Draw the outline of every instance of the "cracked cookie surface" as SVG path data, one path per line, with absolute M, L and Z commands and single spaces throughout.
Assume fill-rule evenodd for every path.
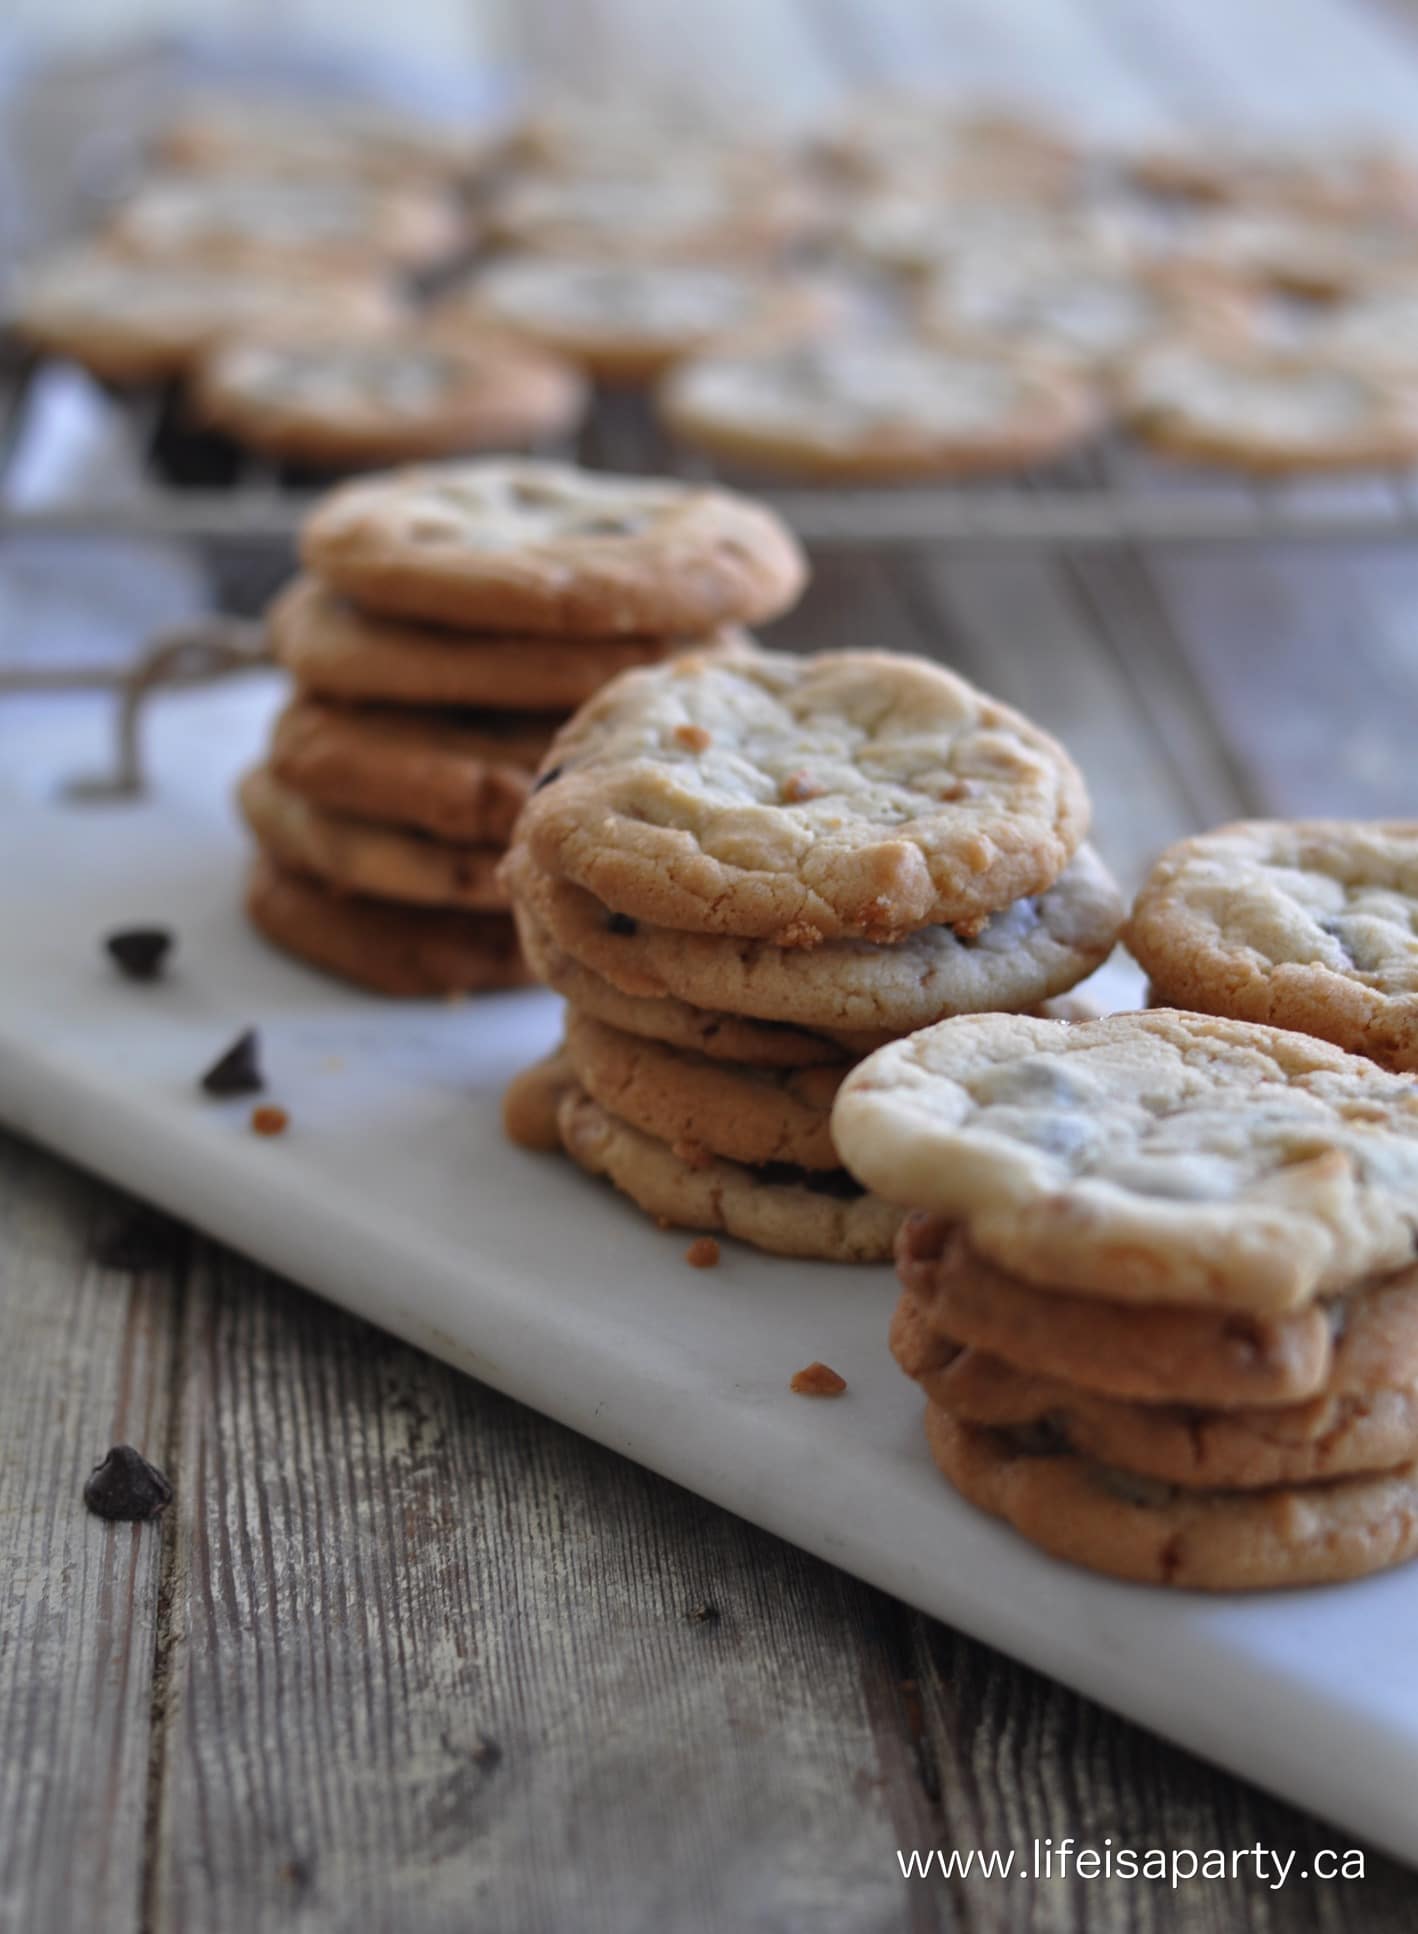
M 1083 780 L 1061 745 L 1022 716 L 937 664 L 883 653 L 850 652 L 810 657 L 738 649 L 681 655 L 666 666 L 622 678 L 587 705 L 558 737 L 522 824 L 521 839 L 544 870 L 581 886 L 618 912 L 681 931 L 763 939 L 789 949 L 845 937 L 892 943 L 927 925 L 980 925 L 989 915 L 1053 885 L 1085 838 L 1090 812 Z
M 490 460 L 409 468 L 346 484 L 325 497 L 302 528 L 301 558 L 324 581 L 371 610 L 479 629 L 588 636 L 691 635 L 720 624 L 757 622 L 778 615 L 795 601 L 806 582 L 806 563 L 796 542 L 774 514 L 738 495 L 668 480 L 594 473 L 556 464 Z
M 1311 1033 L 1404 1073 L 1418 1070 L 1418 822 L 1254 821 L 1239 822 L 1175 844 L 1160 857 L 1138 895 L 1128 927 L 1128 942 L 1161 1001 Z
M 1410 1262 L 1418 1228 L 1418 1087 L 1316 1039 L 1279 1029 L 1162 1009 L 1075 1024 L 1002 1014 L 953 1018 L 874 1053 L 847 1078 L 833 1110 L 833 1137 L 846 1165 L 864 1184 L 906 1205 L 959 1219 L 974 1249 L 1024 1279 L 1120 1301 L 1209 1305 L 1265 1312 L 1290 1309 Z

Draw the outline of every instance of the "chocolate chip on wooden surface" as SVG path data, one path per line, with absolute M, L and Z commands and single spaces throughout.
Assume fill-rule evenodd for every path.
M 156 1516 L 172 1501 L 173 1489 L 167 1478 L 132 1446 L 120 1445 L 111 1448 L 104 1460 L 94 1467 L 84 1486 L 83 1501 L 91 1512 L 107 1520 L 127 1522 L 143 1522 Z
M 117 930 L 105 936 L 103 946 L 124 977 L 132 981 L 149 982 L 159 978 L 174 944 L 174 935 L 165 928 L 144 926 Z
M 255 1029 L 247 1028 L 201 1077 L 200 1087 L 208 1094 L 220 1097 L 235 1096 L 261 1092 L 265 1085 L 259 1059 L 259 1038 Z

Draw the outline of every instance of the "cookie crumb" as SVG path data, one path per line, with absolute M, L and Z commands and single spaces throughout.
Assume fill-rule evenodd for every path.
M 808 773 L 800 771 L 789 775 L 783 782 L 781 788 L 781 799 L 787 803 L 800 803 L 824 796 L 828 788 Z
M 706 1600 L 687 1607 L 684 1615 L 687 1621 L 702 1624 L 717 1624 L 722 1616 L 718 1607 Z
M 83 1501 L 91 1513 L 111 1521 L 137 1523 L 155 1517 L 172 1501 L 172 1485 L 162 1472 L 146 1460 L 131 1445 L 118 1445 L 111 1448 L 102 1462 L 94 1466 L 83 1488 Z
M 846 1380 L 824 1363 L 817 1360 L 795 1374 L 788 1385 L 793 1393 L 818 1397 L 837 1397 L 847 1390 Z
M 157 927 L 135 927 L 115 931 L 104 937 L 104 947 L 124 978 L 139 982 L 150 982 L 160 977 L 174 942 L 174 936 L 169 930 Z
M 708 1269 L 718 1265 L 721 1255 L 720 1246 L 712 1236 L 704 1235 L 694 1240 L 685 1253 L 685 1260 L 692 1267 L 698 1269 Z
M 708 749 L 712 742 L 712 735 L 704 727 L 691 723 L 682 723 L 674 729 L 673 737 L 678 744 L 685 748 L 696 752 Z
M 265 1137 L 273 1137 L 284 1133 L 289 1124 L 289 1115 L 283 1108 L 273 1105 L 260 1105 L 252 1111 L 250 1122 L 251 1129 L 255 1134 Z
M 259 1062 L 259 1038 L 254 1028 L 242 1032 L 201 1078 L 200 1085 L 207 1094 L 224 1097 L 260 1092 L 265 1085 Z

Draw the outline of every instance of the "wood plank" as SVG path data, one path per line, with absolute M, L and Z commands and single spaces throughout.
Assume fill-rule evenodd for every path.
M 148 1804 L 150 1709 L 159 1662 L 158 1617 L 164 1559 L 164 1526 L 107 1525 L 86 1512 L 80 1494 L 88 1472 L 114 1442 L 130 1441 L 159 1463 L 167 1461 L 174 1327 L 185 1239 L 179 1231 L 8 1136 L 0 1144 L 0 1540 L 0 1928 L 138 1930 L 143 1913 L 145 1816 Z
M 847 1897 L 859 1925 L 886 1925 L 901 1885 L 892 1852 L 911 1815 L 880 1769 L 876 1717 L 860 1681 L 872 1594 L 858 1584 L 230 1257 L 204 1250 L 192 1281 L 180 1459 L 185 1484 L 173 1592 L 177 1647 L 163 1736 L 164 1779 L 156 1830 L 155 1930 L 234 1929 L 297 1915 L 302 1928 L 370 1927 L 606 1929 L 800 1925 Z

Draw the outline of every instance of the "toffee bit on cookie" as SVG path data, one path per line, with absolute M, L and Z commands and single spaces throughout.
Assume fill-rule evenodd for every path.
M 779 794 L 785 803 L 802 803 L 824 796 L 829 788 L 805 772 L 800 771 L 790 774 L 783 782 Z
M 685 1260 L 691 1267 L 702 1270 L 717 1266 L 721 1257 L 721 1251 L 718 1242 L 711 1236 L 704 1235 L 695 1239 L 685 1252 Z
M 158 927 L 134 927 L 116 931 L 106 936 L 103 945 L 125 979 L 141 982 L 150 982 L 160 977 L 174 942 L 174 936 L 169 930 Z
M 960 941 L 973 941 L 979 938 L 989 926 L 991 917 L 987 912 L 953 924 L 953 932 Z
M 846 1380 L 824 1363 L 816 1361 L 796 1373 L 791 1379 L 789 1387 L 792 1393 L 816 1397 L 838 1397 L 847 1390 Z
M 704 727 L 691 723 L 682 723 L 674 728 L 673 736 L 676 743 L 682 747 L 695 752 L 707 750 L 712 743 L 712 736 Z
M 163 1473 L 150 1463 L 131 1445 L 119 1445 L 111 1448 L 102 1462 L 94 1467 L 83 1488 L 83 1500 L 90 1513 L 112 1521 L 141 1522 L 157 1516 L 173 1499 L 173 1487 Z
M 259 1061 L 259 1038 L 255 1029 L 245 1029 L 201 1077 L 200 1086 L 207 1094 L 218 1097 L 227 1097 L 259 1092 L 266 1086 Z
M 944 784 L 939 790 L 936 796 L 942 803 L 956 803 L 975 796 L 978 789 L 972 780 L 965 778 L 956 778 Z
M 608 932 L 621 937 L 631 937 L 637 932 L 637 922 L 629 916 L 618 912 L 610 912 L 605 920 Z
M 250 1125 L 253 1132 L 259 1136 L 270 1138 L 283 1134 L 289 1125 L 289 1116 L 286 1110 L 278 1106 L 267 1104 L 254 1108 L 250 1118 Z

